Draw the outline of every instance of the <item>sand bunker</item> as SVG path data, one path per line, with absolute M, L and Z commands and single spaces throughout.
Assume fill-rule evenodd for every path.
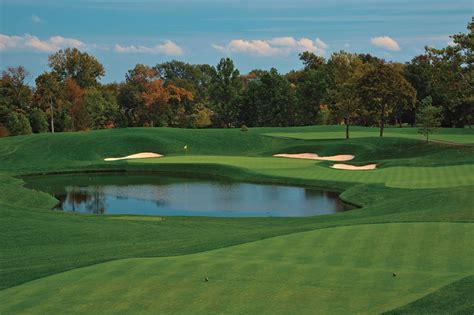
M 161 157 L 164 156 L 156 153 L 146 152 L 142 152 L 144 153 L 139 153 L 122 157 L 119 157 L 105 158 L 104 161 L 114 161 L 121 160 L 134 159 L 153 158 Z
M 345 164 L 335 164 L 331 166 L 331 168 L 345 170 L 371 170 L 376 169 L 377 164 L 370 164 L 362 166 L 357 166 Z
M 320 160 L 327 161 L 348 161 L 354 159 L 354 155 L 345 155 L 323 156 L 319 156 L 318 154 L 310 153 L 301 153 L 297 154 L 276 154 L 272 156 L 279 157 L 293 158 L 302 159 Z

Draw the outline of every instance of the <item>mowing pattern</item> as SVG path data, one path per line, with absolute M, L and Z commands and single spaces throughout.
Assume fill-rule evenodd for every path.
M 294 234 L 203 253 L 166 258 L 130 259 L 116 261 L 66 272 L 0 291 L 0 312 L 5 313 L 16 312 L 39 313 L 77 312 L 94 313 L 127 312 L 200 313 L 313 313 L 378 313 L 406 304 L 425 295 L 433 290 L 472 273 L 474 267 L 472 243 L 474 232 L 470 224 L 454 223 L 407 223 L 399 224 L 365 225 L 335 228 Z M 209 276 L 209 283 L 203 280 Z

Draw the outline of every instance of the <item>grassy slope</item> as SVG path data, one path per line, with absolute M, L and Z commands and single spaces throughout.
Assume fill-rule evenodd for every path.
M 110 262 L 55 275 L 2 291 L 0 295 L 5 313 L 20 311 L 30 313 L 58 313 L 66 309 L 70 312 L 101 313 L 116 312 L 139 313 L 154 313 L 157 309 L 165 313 L 265 313 L 341 313 L 378 313 L 420 298 L 422 293 L 444 285 L 470 274 L 472 265 L 468 255 L 474 254 L 472 247 L 465 252 L 474 233 L 469 223 L 409 223 L 405 224 L 383 224 L 343 227 L 299 233 L 197 254 L 167 258 L 131 259 Z M 206 276 L 211 280 L 207 283 L 203 281 Z M 396 272 L 398 277 L 392 278 L 392 272 Z
M 470 315 L 474 313 L 474 276 L 470 276 L 449 284 L 407 305 L 385 313 L 383 315 L 421 314 L 419 315 L 443 314 Z
M 2 218 L 0 222 L 2 251 L 0 257 L 2 287 L 8 287 L 50 274 L 113 259 L 133 257 L 165 256 L 198 252 L 295 232 L 364 223 L 422 221 L 443 221 L 472 222 L 474 205 L 469 195 L 473 187 L 473 148 L 422 143 L 409 139 L 389 138 L 385 139 L 371 138 L 345 140 L 304 140 L 269 137 L 261 134 L 288 132 L 288 129 L 272 129 L 264 128 L 243 133 L 237 130 L 203 130 L 135 129 L 18 137 L 0 139 L 0 211 Z M 226 176 L 242 180 L 269 181 L 346 189 L 343 198 L 367 207 L 339 215 L 309 218 L 251 219 L 178 218 L 167 218 L 163 220 L 115 220 L 110 217 L 101 217 L 56 213 L 46 210 L 56 202 L 49 196 L 21 188 L 21 181 L 8 176 L 39 172 L 111 168 L 120 169 L 165 170 L 207 175 Z M 306 151 L 324 154 L 357 153 L 356 163 L 379 162 L 382 169 L 371 172 L 348 172 L 328 169 L 329 162 L 297 161 L 274 158 L 250 158 L 282 152 L 302 152 Z M 143 151 L 154 151 L 171 156 L 164 159 L 128 162 L 106 163 L 101 161 L 105 156 L 124 155 Z M 332 138 L 335 127 L 317 129 L 312 126 L 308 132 L 320 131 L 319 137 Z M 468 130 L 458 135 L 467 143 L 472 142 L 472 136 Z M 190 147 L 189 157 L 181 157 L 184 143 Z M 436 247 L 431 248 L 427 256 L 436 255 Z M 425 289 L 417 291 L 417 295 L 427 294 Z M 469 256 L 465 253 L 457 255 L 463 259 Z M 291 128 L 299 132 L 305 128 Z M 464 272 L 453 270 L 458 276 Z

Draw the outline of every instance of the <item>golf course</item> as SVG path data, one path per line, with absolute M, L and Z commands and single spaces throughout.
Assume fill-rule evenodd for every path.
M 0 138 L 0 314 L 123 313 L 236 314 L 471 314 L 474 310 L 474 132 L 470 129 L 440 128 L 427 143 L 415 128 L 386 128 L 384 137 L 379 137 L 377 128 L 352 126 L 351 139 L 344 139 L 344 125 L 276 128 L 220 129 L 134 128 L 29 135 Z M 245 183 L 293 186 L 327 190 L 340 193 L 339 198 L 355 208 L 333 214 L 302 217 L 226 217 L 190 216 L 98 215 L 52 210 L 59 202 L 52 195 L 25 187 L 29 176 L 101 174 L 106 172 L 122 175 L 142 173 L 158 177 L 168 175 L 185 178 L 225 180 Z M 321 156 L 354 155 L 353 159 L 344 162 L 276 157 L 272 155 L 310 153 Z M 123 157 L 142 152 L 156 153 L 156 157 L 103 161 L 108 158 Z M 333 169 L 336 162 L 354 166 L 377 165 L 373 170 Z

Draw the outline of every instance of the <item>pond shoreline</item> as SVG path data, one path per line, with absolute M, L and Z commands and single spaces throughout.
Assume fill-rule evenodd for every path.
M 357 207 L 340 198 L 340 192 L 303 185 L 295 185 L 278 183 L 237 179 L 226 176 L 208 176 L 179 172 L 159 172 L 127 171 L 113 172 L 109 170 L 105 172 L 83 172 L 25 175 L 21 176 L 25 188 L 44 192 L 58 200 L 55 209 L 93 214 L 115 214 L 179 216 L 230 217 L 309 217 L 317 215 L 326 215 L 353 210 Z M 76 178 L 68 175 L 74 174 Z M 177 189 L 181 190 L 178 194 Z

